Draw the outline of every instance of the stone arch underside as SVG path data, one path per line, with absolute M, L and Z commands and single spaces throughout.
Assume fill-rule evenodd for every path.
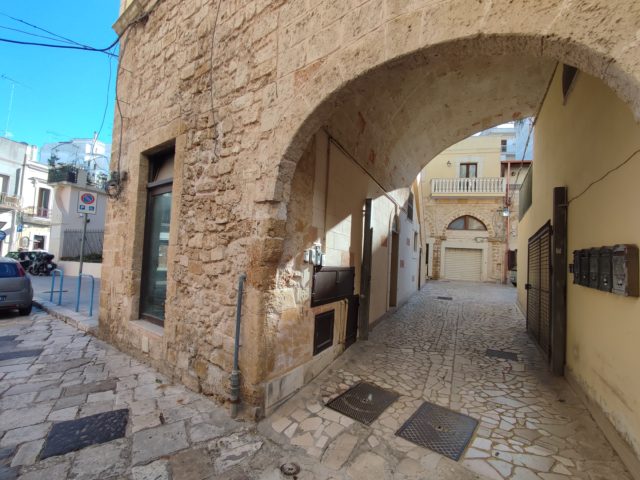
M 451 0 L 428 5 L 423 1 L 418 8 L 400 7 L 404 11 L 395 16 L 385 9 L 356 40 L 341 44 L 324 56 L 306 59 L 287 73 L 286 94 L 272 106 L 271 117 L 277 119 L 271 134 L 272 141 L 262 153 L 273 160 L 256 211 L 268 210 L 287 222 L 291 183 L 300 158 L 315 133 L 324 128 L 388 191 L 407 187 L 424 165 L 444 149 L 476 132 L 513 119 L 534 115 L 542 101 L 557 62 L 567 63 L 603 80 L 640 116 L 640 63 L 632 52 L 639 42 L 635 34 L 640 16 L 640 3 L 617 0 L 590 9 L 591 2 L 550 1 L 530 2 L 525 5 L 504 1 L 470 3 L 465 0 Z M 265 299 L 272 323 L 278 323 L 277 292 L 270 291 Z M 270 265 L 277 272 L 287 259 L 281 257 Z

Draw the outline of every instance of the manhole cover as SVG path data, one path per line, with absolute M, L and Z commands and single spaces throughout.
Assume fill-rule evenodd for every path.
M 55 423 L 48 435 L 43 449 L 40 455 L 40 459 L 61 455 L 84 448 L 88 446 L 107 442 L 124 437 L 128 420 L 128 409 L 122 409 L 89 416 L 74 420 Z
M 37 357 L 42 353 L 43 349 L 35 349 L 31 350 L 20 350 L 5 352 L 0 352 L 0 361 L 18 358 L 29 357 Z
M 425 401 L 418 409 L 396 433 L 396 435 L 415 444 L 429 449 L 457 461 L 461 456 L 473 434 L 478 423 L 475 419 Z
M 280 469 L 283 474 L 287 476 L 292 476 L 296 475 L 300 473 L 300 468 L 298 464 L 291 462 L 287 462 L 280 466 Z
M 452 299 L 452 297 L 448 296 L 438 296 L 437 299 L 443 300 L 447 300 L 451 301 Z
M 489 349 L 486 350 L 486 355 L 490 357 L 498 358 L 515 361 L 518 361 L 517 353 L 499 350 Z
M 361 382 L 327 404 L 328 407 L 364 424 L 369 425 L 390 405 L 398 398 L 398 394 L 381 388 L 375 385 L 364 382 Z

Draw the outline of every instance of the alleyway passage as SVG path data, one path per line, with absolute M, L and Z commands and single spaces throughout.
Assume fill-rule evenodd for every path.
M 524 333 L 524 321 L 514 305 L 513 288 L 476 284 L 432 282 L 374 329 L 369 342 L 358 342 L 320 376 L 260 424 L 230 420 L 226 411 L 208 398 L 192 392 L 122 352 L 38 310 L 27 318 L 0 313 L 0 479 L 51 480 L 56 479 L 215 480 L 282 480 L 295 478 L 281 474 L 278 466 L 293 461 L 302 469 L 296 480 L 462 480 L 504 478 L 523 480 L 631 480 L 586 410 L 563 381 L 547 374 L 538 352 Z M 425 399 L 468 414 L 481 421 L 470 446 L 458 463 L 394 436 L 395 432 Z M 399 393 L 400 397 L 370 426 L 362 425 L 322 405 L 362 379 Z M 486 348 L 517 352 L 518 362 L 485 357 Z
M 463 475 L 459 466 L 490 479 L 555 480 L 574 478 L 593 480 L 630 480 L 623 466 L 584 406 L 565 381 L 548 373 L 541 354 L 525 332 L 525 321 L 515 304 L 515 288 L 495 285 L 440 281 L 429 283 L 405 305 L 382 322 L 372 333 L 368 342 L 358 342 L 330 367 L 261 425 L 261 430 L 279 442 L 299 445 L 323 464 L 348 472 L 354 478 L 459 479 L 476 477 Z M 425 400 L 469 415 L 481 422 L 460 462 L 456 462 L 395 436 L 397 430 Z M 396 392 L 401 396 L 369 427 L 358 423 L 322 405 L 362 380 Z M 487 357 L 486 349 L 517 352 L 517 361 Z

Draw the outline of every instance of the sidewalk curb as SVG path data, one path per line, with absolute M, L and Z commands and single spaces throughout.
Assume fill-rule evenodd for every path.
M 94 320 L 74 311 L 47 301 L 43 301 L 34 299 L 32 303 L 54 317 L 74 327 L 79 330 L 91 334 L 89 335 L 97 336 L 98 326 L 98 321 Z

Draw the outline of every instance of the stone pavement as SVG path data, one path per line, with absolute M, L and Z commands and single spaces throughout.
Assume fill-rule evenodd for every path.
M 550 376 L 539 350 L 525 333 L 525 320 L 515 306 L 515 289 L 504 286 L 443 281 L 429 283 L 406 304 L 373 330 L 369 342 L 358 342 L 318 377 L 260 425 L 260 431 L 278 443 L 299 446 L 322 464 L 348 473 L 335 478 L 385 478 L 420 479 L 467 478 L 471 471 L 488 479 L 541 480 L 562 480 L 572 478 L 590 480 L 631 480 L 630 476 L 586 409 L 564 379 Z M 397 430 L 425 400 L 471 416 L 481 422 L 460 462 L 456 462 L 395 436 Z M 360 380 L 397 392 L 400 396 L 369 428 L 323 406 Z M 517 362 L 485 356 L 487 348 L 518 353 Z M 449 297 L 453 300 L 441 300 L 438 296 Z M 466 468 L 466 473 L 451 470 Z
M 433 282 L 374 330 L 370 341 L 355 344 L 327 370 L 261 424 L 230 420 L 226 411 L 210 399 L 174 384 L 151 368 L 95 338 L 38 310 L 26 318 L 0 313 L 0 479 L 117 479 L 324 480 L 400 479 L 453 480 L 508 478 L 523 480 L 556 480 L 575 478 L 590 480 L 631 480 L 583 406 L 563 380 L 548 376 L 537 350 L 524 333 L 524 322 L 514 306 L 514 290 L 503 287 Z M 481 421 L 471 445 L 458 463 L 394 436 L 395 431 L 424 399 L 464 412 Z M 324 403 L 363 378 L 402 395 L 370 426 L 365 426 L 324 407 Z M 487 347 L 518 352 L 517 363 L 485 357 L 483 353 Z M 286 462 L 297 462 L 302 472 L 295 477 L 281 474 L 278 467 Z M 451 295 L 452 301 L 436 300 L 436 295 Z M 92 445 L 100 437 L 107 442 Z

